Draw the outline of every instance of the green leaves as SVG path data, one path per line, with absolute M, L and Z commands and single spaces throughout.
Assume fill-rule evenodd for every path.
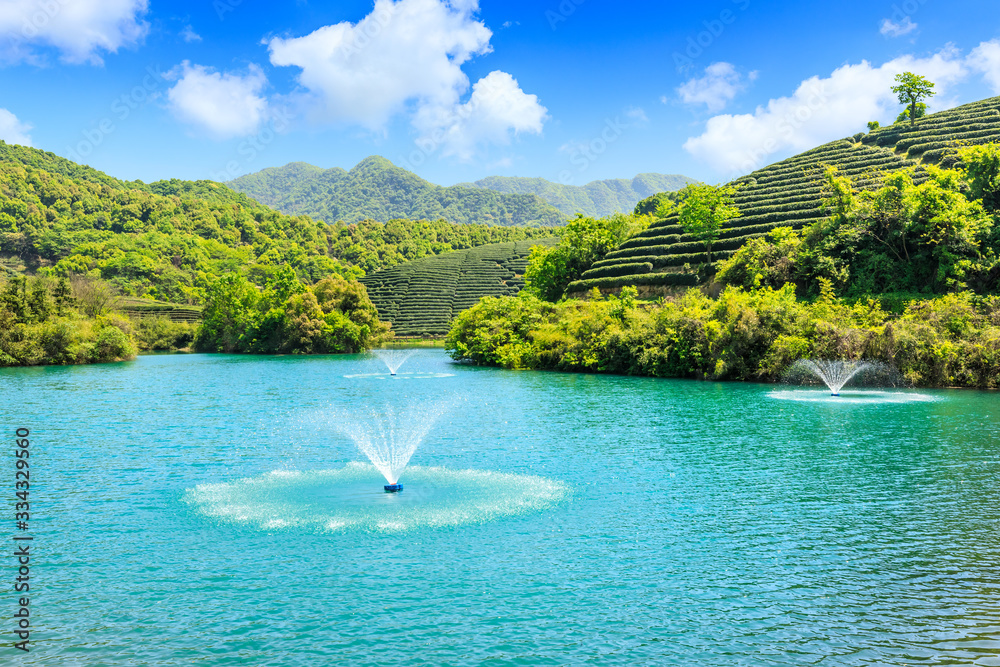
M 202 324 L 196 336 L 196 347 L 202 351 L 271 354 L 277 352 L 299 354 L 356 352 L 372 347 L 387 338 L 389 327 L 378 319 L 378 313 L 361 284 L 337 277 L 325 279 L 310 288 L 301 283 L 287 266 L 273 274 L 263 294 L 241 274 L 233 273 L 219 277 L 208 289 Z
M 920 107 L 921 100 L 934 96 L 934 84 L 929 79 L 911 72 L 905 72 L 895 76 L 896 85 L 891 88 L 892 92 L 896 94 L 900 103 L 908 106 L 908 117 L 913 125 L 922 114 Z M 924 111 L 926 111 L 926 105 L 924 105 Z
M 713 186 L 705 184 L 694 184 L 688 186 L 681 191 L 682 202 L 679 207 L 679 223 L 685 232 L 705 243 L 708 253 L 708 262 L 711 263 L 711 248 L 727 221 L 740 216 L 740 212 L 734 202 L 733 198 L 738 190 L 738 186 Z
M 579 214 L 565 226 L 559 245 L 550 250 L 538 247 L 533 248 L 525 274 L 528 291 L 547 301 L 554 302 L 562 298 L 568 285 L 576 280 L 596 262 L 602 259 L 626 240 L 647 228 L 652 219 L 649 215 L 626 215 L 618 214 L 596 219 Z

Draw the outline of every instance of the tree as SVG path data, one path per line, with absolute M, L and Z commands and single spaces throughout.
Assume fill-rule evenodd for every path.
M 219 277 L 210 285 L 207 291 L 202 324 L 197 335 L 196 345 L 201 351 L 224 352 L 241 352 L 246 345 L 246 333 L 256 329 L 256 307 L 261 298 L 258 289 L 239 273 L 229 273 Z
M 908 120 L 913 120 L 923 118 L 926 114 L 927 106 L 924 102 L 917 103 L 915 117 L 911 112 L 909 107 L 903 110 L 898 116 L 894 124 L 904 122 Z
M 645 215 L 630 215 L 618 214 L 596 219 L 579 214 L 564 227 L 559 245 L 551 249 L 534 246 L 524 275 L 528 291 L 545 300 L 554 302 L 560 299 L 569 283 L 579 279 L 584 272 L 627 239 L 649 226 L 652 217 Z
M 706 245 L 709 265 L 711 263 L 711 249 L 726 222 L 741 215 L 733 199 L 738 189 L 738 186 L 713 186 L 705 184 L 687 185 L 683 192 L 683 202 L 679 208 L 679 222 L 685 233 L 693 235 Z
M 70 278 L 73 297 L 88 317 L 95 318 L 105 314 L 117 308 L 119 304 L 119 298 L 114 288 L 105 281 L 84 276 L 75 275 Z
M 933 83 L 924 77 L 910 72 L 906 72 L 896 75 L 895 80 L 897 84 L 890 89 L 896 94 L 900 104 L 908 105 L 911 125 L 920 117 L 919 105 L 921 101 L 935 95 Z
M 1000 213 L 1000 145 L 994 143 L 984 145 L 967 147 L 959 150 L 959 154 L 966 167 L 966 179 L 971 187 L 970 196 L 974 199 L 981 199 L 984 207 L 990 213 Z
M 57 309 L 57 313 L 60 317 L 64 315 L 65 308 L 73 302 L 68 279 L 64 276 L 59 278 L 57 285 L 53 293 Z
M 880 124 L 879 121 L 871 121 L 867 124 L 869 131 L 874 131 L 880 128 Z

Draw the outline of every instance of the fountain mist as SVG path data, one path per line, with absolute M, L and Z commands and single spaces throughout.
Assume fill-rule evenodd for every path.
M 414 354 L 414 350 L 388 349 L 379 349 L 372 352 L 383 361 L 389 370 L 391 375 L 395 376 L 398 370 L 407 359 Z
M 433 425 L 445 410 L 443 404 L 435 407 L 418 406 L 402 412 L 389 405 L 379 409 L 369 408 L 333 416 L 332 424 L 334 428 L 352 440 L 382 474 L 391 486 L 397 485 L 400 476 L 410 459 Z
M 842 388 L 857 374 L 872 366 L 870 363 L 862 361 L 850 361 L 802 359 L 792 366 L 792 370 L 806 371 L 822 381 L 830 389 L 832 396 L 838 396 Z

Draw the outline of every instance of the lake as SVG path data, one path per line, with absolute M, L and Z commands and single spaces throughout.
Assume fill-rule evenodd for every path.
M 145 356 L 123 364 L 0 370 L 0 422 L 8 440 L 1 465 L 8 555 L 14 530 L 14 431 L 31 430 L 31 653 L 2 648 L 5 664 L 36 665 L 803 665 L 1000 665 L 1000 394 L 969 391 L 845 392 L 841 402 L 816 389 L 471 368 L 455 364 L 440 350 L 420 350 L 392 378 L 374 357 Z M 402 493 L 384 494 L 385 479 L 359 454 L 355 438 L 424 437 L 401 476 Z M 1 636 L 13 643 L 16 596 L 4 583 Z M 17 568 L 10 556 L 0 561 L 0 579 L 13 583 Z

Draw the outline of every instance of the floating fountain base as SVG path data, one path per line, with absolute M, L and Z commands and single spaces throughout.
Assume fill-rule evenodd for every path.
M 403 490 L 403 484 L 390 484 L 384 485 L 385 492 L 391 493 L 398 492 Z

